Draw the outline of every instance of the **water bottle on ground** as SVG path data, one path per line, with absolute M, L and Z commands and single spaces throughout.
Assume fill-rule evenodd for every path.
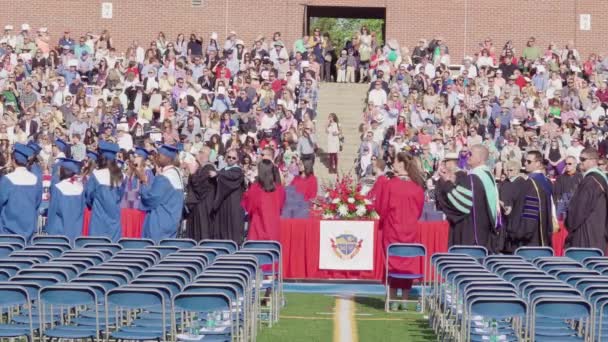
M 416 305 L 416 312 L 420 313 L 421 311 L 422 313 L 422 302 L 421 298 L 419 298 Z
M 499 341 L 499 337 L 498 324 L 495 318 L 491 320 L 490 329 L 490 342 L 497 342 Z
M 215 328 L 215 323 L 216 325 L 215 318 L 215 312 L 209 312 L 207 315 L 206 328 L 209 330 L 211 330 Z
M 199 320 L 197 315 L 194 315 L 190 326 L 189 333 L 190 337 L 194 337 L 199 335 L 200 331 L 200 329 Z

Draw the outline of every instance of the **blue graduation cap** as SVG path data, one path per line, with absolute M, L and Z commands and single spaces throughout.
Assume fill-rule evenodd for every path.
M 59 138 L 57 138 L 54 143 L 58 148 L 61 151 L 65 153 L 69 146 L 70 145 L 63 140 Z
M 184 150 L 184 144 L 182 143 L 177 143 L 176 147 L 178 151 L 179 152 L 183 152 Z
M 117 144 L 105 141 L 99 141 L 98 147 L 101 155 L 110 160 L 114 160 L 116 159 L 116 155 L 119 151 L 120 149 L 118 145 Z
M 144 159 L 148 159 L 150 152 L 149 152 L 145 149 L 141 147 L 136 147 L 135 150 L 135 154 L 140 156 L 144 158 Z
M 160 147 L 158 150 L 159 153 L 164 155 L 172 159 L 173 159 L 177 156 L 178 150 L 175 146 L 165 144 L 161 146 Z
M 99 156 L 97 152 L 91 150 L 87 150 L 86 153 L 87 158 L 91 160 L 97 161 Z
M 82 164 L 82 163 L 73 159 L 65 158 L 61 158 L 59 161 L 59 165 L 63 168 L 65 168 L 75 173 L 75 174 L 79 174 L 81 170 Z
M 14 159 L 20 163 L 23 164 L 27 163 L 28 159 L 32 156 L 34 155 L 34 150 L 30 147 L 24 144 L 19 143 L 15 143 L 14 146 Z
M 37 155 L 42 150 L 41 146 L 37 143 L 34 141 L 32 140 L 28 142 L 27 145 L 28 146 L 34 151 L 34 155 Z

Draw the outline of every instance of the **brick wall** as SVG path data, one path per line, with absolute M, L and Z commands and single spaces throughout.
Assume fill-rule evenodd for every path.
M 532 35 L 536 37 L 539 45 L 543 48 L 552 40 L 561 47 L 572 39 L 585 58 L 590 51 L 606 53 L 604 32 L 608 32 L 608 5 L 605 0 L 521 0 L 499 1 L 477 0 L 312 0 L 203 0 L 203 6 L 193 7 L 190 0 L 106 0 L 113 3 L 113 19 L 101 19 L 101 1 L 97 0 L 0 0 L 0 25 L 11 24 L 17 28 L 23 23 L 28 23 L 35 29 L 42 26 L 48 27 L 54 39 L 67 27 L 76 35 L 90 30 L 97 33 L 104 29 L 109 29 L 119 50 L 124 50 L 133 39 L 147 46 L 161 29 L 172 41 L 179 32 L 202 34 L 207 41 L 210 32 L 216 31 L 222 40 L 228 31 L 235 30 L 244 41 L 249 42 L 260 33 L 270 37 L 274 31 L 281 31 L 286 41 L 291 44 L 302 32 L 304 17 L 304 2 L 309 5 L 385 7 L 387 15 L 386 31 L 388 38 L 396 38 L 400 43 L 412 47 L 419 38 L 431 38 L 436 35 L 442 35 L 450 47 L 453 62 L 457 62 L 466 52 L 470 54 L 485 37 L 491 37 L 499 49 L 507 39 L 512 39 L 518 52 L 522 49 L 526 38 Z M 592 31 L 579 31 L 579 15 L 583 13 L 592 15 Z

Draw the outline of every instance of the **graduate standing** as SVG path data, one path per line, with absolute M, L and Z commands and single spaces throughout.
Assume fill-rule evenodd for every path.
M 450 181 L 439 179 L 437 183 L 436 198 L 437 207 L 446 214 L 447 219 L 449 223 L 449 229 L 448 246 L 459 245 L 464 244 L 463 239 L 463 232 L 471 228 L 466 221 L 462 220 L 462 216 L 459 211 L 454 212 L 454 207 L 450 199 L 453 196 L 450 191 L 454 189 L 454 184 L 467 184 L 469 180 L 467 172 L 459 168 L 458 164 L 459 160 L 459 155 L 455 152 L 447 152 L 440 168 L 447 173 L 454 176 L 454 183 Z M 466 196 L 468 193 L 464 187 L 456 188 L 458 192 L 457 196 Z M 450 216 L 446 213 L 451 212 Z
M 38 218 L 38 209 L 40 205 L 42 197 L 42 180 L 33 173 L 28 171 L 26 167 L 30 158 L 33 156 L 34 152 L 31 148 L 23 144 L 17 143 L 14 145 L 13 156 L 14 171 L 0 178 L 0 234 L 17 234 L 23 236 L 28 242 L 36 231 Z
M 583 179 L 575 191 L 569 205 L 566 218 L 565 224 L 568 234 L 565 244 L 565 248 L 572 247 L 594 247 L 606 252 L 607 239 L 608 233 L 608 200 L 607 196 L 608 186 L 608 181 L 606 176 L 598 167 L 599 154 L 594 148 L 585 148 L 581 153 L 579 158 L 581 171 L 583 172 Z
M 403 151 L 396 155 L 396 160 L 393 166 L 394 176 L 387 181 L 383 187 L 382 202 L 375 205 L 380 218 L 382 229 L 382 243 L 384 252 L 391 243 L 419 243 L 417 224 L 424 208 L 424 180 L 420 170 L 413 157 Z M 389 262 L 389 272 L 393 272 L 417 274 L 421 273 L 420 264 L 413 258 L 406 258 L 392 257 Z M 390 298 L 396 298 L 398 289 L 402 289 L 402 300 L 407 300 L 409 292 L 412 286 L 412 280 L 389 278 Z M 398 309 L 398 303 L 393 303 L 392 310 Z
M 70 145 L 58 137 L 54 142 L 52 153 L 54 161 L 51 170 L 51 175 L 52 177 L 51 182 L 51 186 L 56 183 L 60 181 L 59 176 L 59 160 L 63 158 L 70 158 Z
M 499 205 L 499 196 L 497 187 L 493 176 L 486 164 L 489 156 L 489 150 L 484 146 L 479 144 L 471 147 L 471 153 L 467 161 L 470 171 L 468 176 L 459 179 L 456 173 L 445 168 L 440 169 L 440 174 L 442 185 L 438 189 L 438 198 L 446 199 L 441 206 L 449 221 L 456 227 L 451 241 L 453 245 L 476 245 L 486 247 L 490 253 L 496 253 L 502 250 L 503 241 L 499 229 L 501 225 L 500 221 L 501 215 Z
M 123 179 L 123 175 L 116 162 L 116 155 L 119 151 L 119 145 L 104 141 L 99 141 L 99 153 L 98 164 L 99 168 L 91 173 L 85 185 L 85 197 L 87 206 L 91 209 L 91 218 L 89 226 L 89 236 L 103 236 L 108 237 L 115 242 L 119 240 L 121 236 L 121 218 L 120 203 L 123 191 L 122 183 Z
M 82 236 L 82 230 L 85 206 L 85 198 L 83 185 L 79 176 L 81 169 L 81 163 L 71 159 L 64 158 L 59 161 L 60 168 L 59 172 L 60 176 L 60 181 L 52 186 L 50 191 L 51 195 L 48 211 L 48 218 L 45 230 L 49 235 L 66 235 L 72 242 L 78 237 Z
M 269 160 L 261 160 L 258 164 L 258 174 L 257 181 L 243 194 L 242 206 L 249 215 L 249 219 L 250 223 L 248 231 L 248 240 L 266 240 L 279 241 L 280 237 L 280 216 L 285 200 L 285 191 L 281 184 L 275 181 L 274 164 Z
M 216 172 L 215 166 L 209 162 L 209 157 L 212 150 L 207 146 L 203 146 L 197 156 L 197 169 L 190 176 L 188 180 L 186 204 L 189 210 L 189 214 L 187 218 L 186 233 L 186 237 L 198 241 L 209 239 L 219 236 L 218 228 L 211 213 L 215 196 L 216 186 L 216 180 L 213 176 Z
M 36 175 L 42 181 L 43 173 L 38 156 L 40 152 L 42 149 L 39 144 L 32 140 L 27 143 L 27 146 L 31 148 L 34 152 L 31 158 L 30 167 L 30 171 Z
M 178 152 L 176 147 L 169 145 L 162 145 L 158 150 L 156 157 L 157 173 L 153 180 L 149 180 L 142 166 L 135 171 L 142 183 L 140 190 L 141 202 L 143 208 L 146 212 L 146 216 L 143 229 L 143 237 L 151 239 L 157 242 L 165 238 L 175 238 L 180 227 L 184 202 L 184 186 L 180 171 L 174 165 Z
M 227 166 L 217 172 L 217 188 L 214 206 L 215 219 L 218 225 L 220 235 L 214 238 L 234 240 L 238 245 L 243 242 L 244 232 L 244 212 L 241 206 L 241 202 L 243 195 L 245 182 L 244 173 L 238 164 L 238 155 L 236 150 L 232 149 L 226 153 L 226 158 Z

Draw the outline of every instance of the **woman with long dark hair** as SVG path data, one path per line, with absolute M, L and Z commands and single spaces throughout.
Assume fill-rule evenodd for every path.
M 99 146 L 98 169 L 92 172 L 85 186 L 85 197 L 87 206 L 91 209 L 91 218 L 89 226 L 89 236 L 103 236 L 111 238 L 112 241 L 118 241 L 121 236 L 121 217 L 120 206 L 123 190 L 123 176 L 121 171 L 116 162 L 116 156 L 120 149 L 118 145 L 104 141 L 100 141 Z
M 278 241 L 280 236 L 280 216 L 285 200 L 285 192 L 281 184 L 276 182 L 274 171 L 275 166 L 272 161 L 263 159 L 258 164 L 258 174 L 256 182 L 244 193 L 241 205 L 249 215 L 249 223 L 248 240 L 271 240 Z
M 419 166 L 415 158 L 405 152 L 399 152 L 393 166 L 394 175 L 382 188 L 382 194 L 376 194 L 377 198 L 375 205 L 381 219 L 380 223 L 383 233 L 383 251 L 392 243 L 418 243 L 417 225 L 424 206 L 424 180 Z M 389 261 L 389 272 L 420 274 L 419 263 L 411 258 L 392 257 Z M 398 289 L 402 289 L 401 298 L 401 307 L 405 309 L 405 301 L 414 281 L 406 279 L 397 279 L 389 277 L 387 286 L 390 286 L 390 298 L 396 298 Z M 399 303 L 392 303 L 391 310 L 399 309 Z

